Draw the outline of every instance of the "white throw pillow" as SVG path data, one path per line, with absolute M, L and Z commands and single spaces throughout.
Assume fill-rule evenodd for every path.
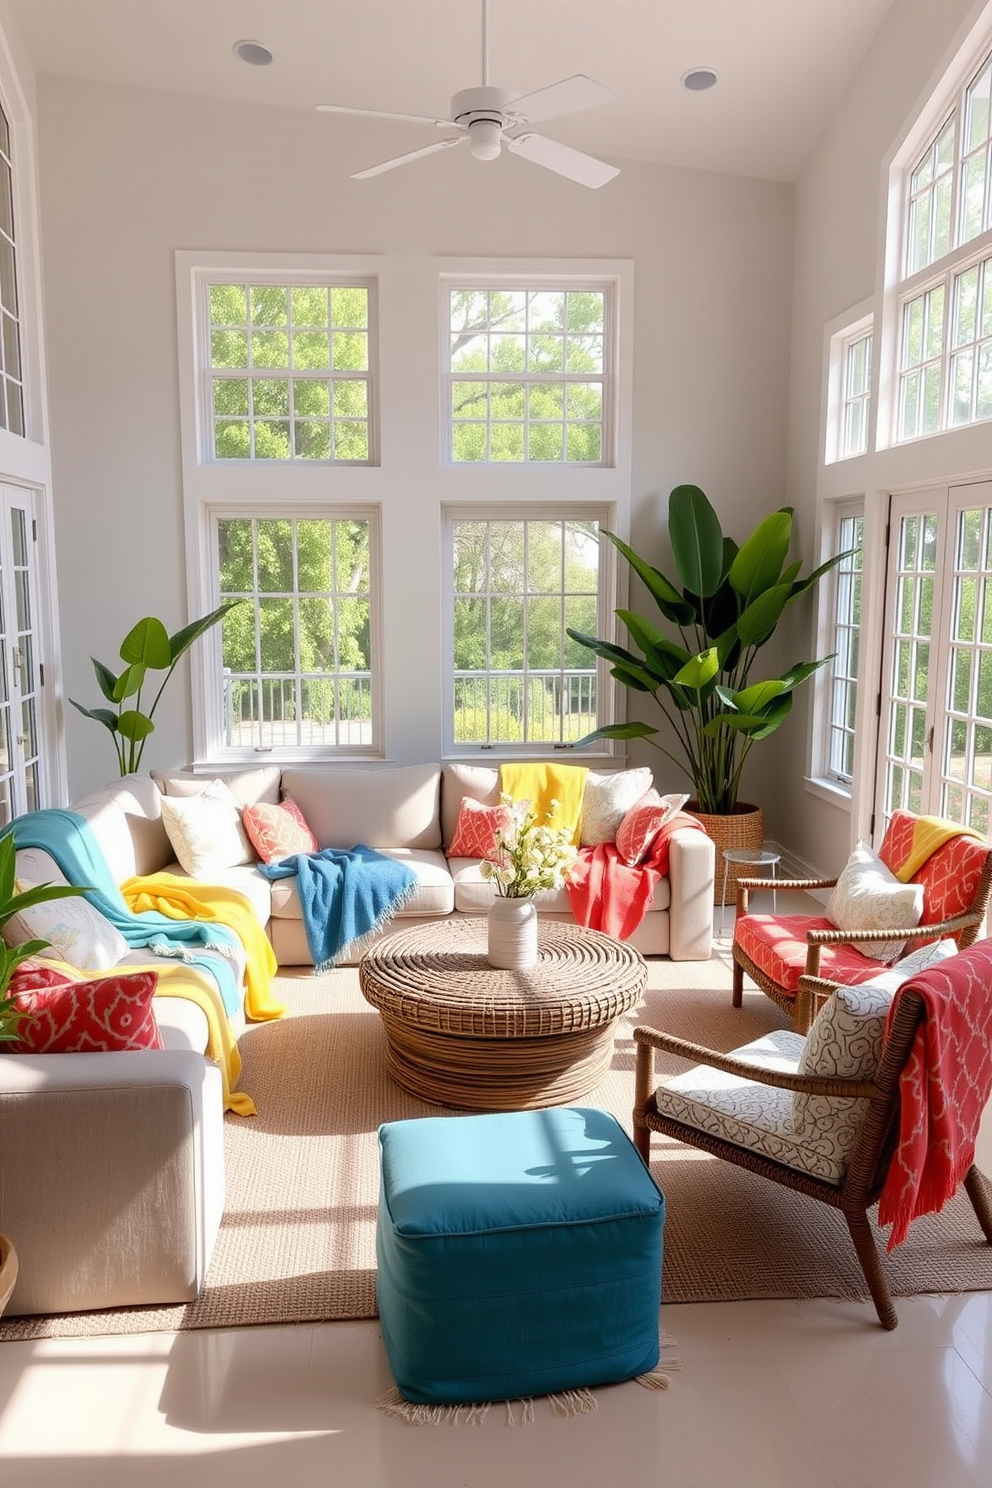
M 161 803 L 162 819 L 170 842 L 181 866 L 190 877 L 202 879 L 227 868 L 253 863 L 255 855 L 243 826 L 238 800 L 222 780 L 214 780 L 201 794 L 187 797 L 163 797 Z
M 586 778 L 581 813 L 580 840 L 581 846 L 594 846 L 602 842 L 615 842 L 617 830 L 628 812 L 652 786 L 653 778 L 650 768 L 643 767 L 604 774 L 590 771 Z
M 35 905 L 13 916 L 2 928 L 3 940 L 10 946 L 17 946 L 34 939 L 46 940 L 50 945 L 38 955 L 62 961 L 82 971 L 104 971 L 113 968 L 127 952 L 128 946 L 120 932 L 83 897 L 70 897 Z M 38 885 L 18 877 L 16 884 L 17 892 L 26 892 Z
M 919 924 L 923 914 L 923 886 L 918 884 L 901 883 L 865 842 L 859 842 L 834 887 L 825 910 L 826 917 L 835 927 L 847 930 L 867 929 L 912 928 Z M 906 944 L 904 938 L 881 942 L 852 942 L 861 953 L 874 960 L 890 962 L 900 955 Z

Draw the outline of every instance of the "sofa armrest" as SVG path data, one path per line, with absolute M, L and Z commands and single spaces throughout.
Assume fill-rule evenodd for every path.
M 674 831 L 669 842 L 670 932 L 670 956 L 672 960 L 706 960 L 710 958 L 712 947 L 714 904 L 715 849 L 712 839 L 702 831 L 687 828 Z
M 58 1313 L 133 1305 L 157 1305 L 193 1300 L 201 1291 L 224 1205 L 223 1109 L 220 1070 L 196 1052 L 179 1050 L 37 1055 L 3 1054 L 0 1058 L 0 1227 L 12 1239 L 19 1257 L 19 1277 L 6 1314 Z

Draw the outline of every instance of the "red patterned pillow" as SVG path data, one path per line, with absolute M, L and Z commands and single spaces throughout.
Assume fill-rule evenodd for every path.
M 316 839 L 296 802 L 288 798 L 281 804 L 260 803 L 244 807 L 242 814 L 244 828 L 261 861 L 267 865 L 301 853 L 312 853 L 318 850 Z
M 16 1038 L 0 1046 L 9 1053 L 91 1052 L 165 1048 L 151 1004 L 159 976 L 154 972 L 121 974 L 76 983 L 57 970 L 27 961 L 14 972 L 9 991 L 18 1009 L 32 1016 L 20 1022 Z
M 487 806 L 466 795 L 461 801 L 455 833 L 448 851 L 450 857 L 476 858 L 494 860 L 496 853 L 496 839 L 498 833 L 508 830 L 512 824 L 512 813 L 506 805 Z
M 663 797 L 652 787 L 643 795 L 627 813 L 617 831 L 616 846 L 619 857 L 628 866 L 635 866 L 647 858 L 654 840 L 663 827 L 682 807 L 688 799 L 688 794 L 669 794 Z

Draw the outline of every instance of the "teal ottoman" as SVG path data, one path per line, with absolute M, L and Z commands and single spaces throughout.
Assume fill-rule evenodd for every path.
M 399 1392 L 409 1401 L 428 1404 L 472 1403 L 557 1393 L 632 1378 L 658 1363 L 664 1199 L 626 1134 L 611 1115 L 591 1108 L 552 1108 L 522 1112 L 416 1119 L 385 1124 L 380 1128 L 381 1184 L 377 1229 L 377 1298 L 385 1349 Z

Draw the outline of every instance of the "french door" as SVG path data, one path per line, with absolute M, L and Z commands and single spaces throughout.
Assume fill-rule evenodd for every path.
M 44 673 L 39 651 L 37 578 L 37 532 L 33 493 L 21 488 L 0 484 L 0 826 L 15 816 L 42 806 L 43 719 L 40 693 Z
M 944 816 L 988 834 L 992 801 L 992 480 L 891 497 L 886 599 L 887 619 L 880 689 L 880 728 L 875 802 L 882 815 L 876 838 L 896 808 Z

